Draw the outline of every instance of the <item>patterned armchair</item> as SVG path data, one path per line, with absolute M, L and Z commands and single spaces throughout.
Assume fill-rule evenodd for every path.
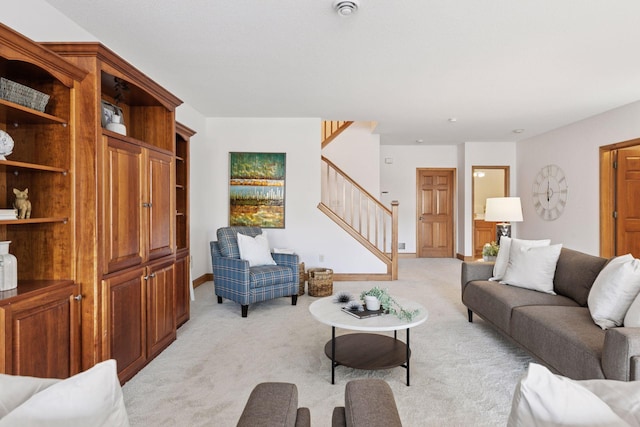
M 299 287 L 298 256 L 294 254 L 271 254 L 276 265 L 249 266 L 249 262 L 241 259 L 237 238 L 237 232 L 252 237 L 262 234 L 261 228 L 255 227 L 236 226 L 234 227 L 224 227 L 217 230 L 217 241 L 210 242 L 215 292 L 219 303 L 223 303 L 223 298 L 229 299 L 240 304 L 242 317 L 247 317 L 249 304 L 280 297 L 292 296 L 292 305 L 296 305 Z

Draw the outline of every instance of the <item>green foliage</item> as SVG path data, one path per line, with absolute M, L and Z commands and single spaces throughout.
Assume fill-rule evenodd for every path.
M 420 310 L 409 311 L 400 306 L 391 296 L 388 292 L 388 289 L 383 289 L 377 286 L 367 291 L 363 291 L 360 295 L 360 299 L 364 301 L 365 296 L 375 296 L 380 302 L 381 308 L 387 312 L 395 315 L 402 320 L 409 322 L 420 313 Z
M 482 255 L 485 256 L 497 256 L 500 247 L 499 246 L 495 241 L 492 241 L 492 242 L 485 244 L 483 248 Z

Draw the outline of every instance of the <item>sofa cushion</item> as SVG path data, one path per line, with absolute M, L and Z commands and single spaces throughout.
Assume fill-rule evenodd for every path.
M 254 237 L 262 233 L 261 227 L 232 226 L 230 227 L 223 227 L 218 229 L 216 233 L 220 252 L 221 252 L 222 256 L 240 259 L 240 254 L 237 239 L 237 234 L 240 233 L 249 236 Z
M 296 427 L 298 403 L 298 392 L 296 384 L 276 382 L 266 382 L 259 384 L 253 389 L 237 424 L 238 427 L 274 426 L 289 427 Z
M 509 264 L 512 247 L 515 247 L 515 250 L 520 250 L 520 248 L 531 247 L 547 246 L 551 243 L 549 239 L 539 240 L 527 240 L 511 238 L 506 236 L 501 236 L 500 241 L 500 248 L 494 265 L 493 276 L 490 280 L 502 280 Z
M 594 322 L 604 329 L 622 325 L 627 311 L 640 291 L 640 261 L 628 254 L 613 259 L 602 269 L 594 283 L 588 298 L 588 305 Z
M 566 296 L 572 299 L 582 306 L 586 306 L 590 289 L 599 273 L 602 269 L 607 261 L 605 258 L 590 255 L 563 247 L 558 260 L 554 280 L 554 289 L 557 294 Z
M 631 305 L 627 311 L 624 318 L 623 325 L 626 327 L 640 327 L 640 293 L 634 300 Z
M 494 281 L 475 281 L 467 283 L 462 296 L 463 303 L 470 309 L 508 334 L 511 328 L 512 309 L 519 306 L 538 305 L 554 305 L 574 307 L 578 306 L 577 302 L 562 296 L 548 294 L 502 284 Z
M 509 427 L 531 426 L 535 425 L 558 426 L 578 425 L 583 426 L 621 426 L 640 425 L 640 383 L 605 380 L 596 380 L 576 381 L 552 373 L 546 368 L 540 365 L 531 363 L 526 374 L 521 380 L 515 390 L 508 422 Z
M 588 308 L 584 307 L 548 306 L 523 306 L 514 308 L 512 315 L 511 328 L 511 336 L 532 354 L 547 365 L 553 367 L 559 372 L 574 379 L 585 379 L 604 378 L 600 360 L 601 360 L 605 336 L 605 332 L 592 322 Z
M 0 426 L 45 427 L 72 427 L 76 426 L 117 427 L 128 427 L 129 423 L 122 392 L 118 378 L 115 360 L 108 360 L 97 364 L 88 370 L 51 385 L 35 394 L 7 415 L 0 420 Z
M 298 271 L 294 274 L 292 269 L 288 267 L 275 265 L 265 265 L 261 266 L 251 267 L 249 272 L 250 282 L 250 288 L 257 288 L 279 284 L 291 283 L 293 282 L 298 283 Z
M 238 233 L 237 238 L 239 248 L 240 258 L 249 262 L 249 266 L 274 265 L 276 264 L 271 255 L 268 241 L 266 233 L 261 234 L 254 237 L 248 236 Z
M 561 244 L 541 247 L 526 247 L 516 248 L 515 242 L 510 253 L 510 260 L 503 278 L 502 283 L 555 295 L 553 288 L 553 280 L 557 262 L 562 246 Z

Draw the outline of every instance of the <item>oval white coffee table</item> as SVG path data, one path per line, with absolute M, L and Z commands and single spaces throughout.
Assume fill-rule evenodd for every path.
M 411 311 L 416 309 L 420 310 L 419 314 L 410 321 L 401 320 L 397 316 L 390 314 L 360 319 L 342 311 L 342 304 L 333 302 L 333 295 L 318 300 L 312 303 L 309 308 L 311 315 L 320 322 L 332 327 L 332 338 L 325 346 L 325 353 L 331 360 L 331 383 L 335 384 L 335 367 L 341 365 L 357 369 L 372 370 L 399 367 L 406 368 L 406 383 L 410 386 L 410 360 L 411 352 L 409 342 L 410 335 L 408 330 L 425 322 L 428 317 L 428 311 L 420 304 L 414 301 L 393 297 L 404 308 Z M 336 337 L 335 332 L 336 328 L 365 332 L 348 334 Z M 397 330 L 406 330 L 406 343 L 401 341 L 397 337 Z M 389 332 L 394 331 L 394 337 L 371 332 Z

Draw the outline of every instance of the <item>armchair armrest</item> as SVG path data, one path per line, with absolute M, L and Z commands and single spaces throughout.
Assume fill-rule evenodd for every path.
M 640 380 L 640 339 L 640 327 L 620 327 L 606 330 L 602 359 L 602 367 L 606 378 L 624 381 Z
M 298 272 L 299 266 L 299 258 L 297 254 L 272 253 L 272 256 L 277 265 L 284 266 L 292 268 L 295 274 L 299 273 Z
M 225 288 L 246 293 L 249 289 L 250 278 L 249 275 L 249 263 L 250 262 L 238 259 L 214 256 L 212 258 L 214 285 L 216 289 L 223 289 Z
M 462 263 L 461 272 L 461 285 L 463 290 L 467 283 L 471 281 L 482 280 L 487 280 L 493 276 L 493 270 L 495 262 L 480 262 L 476 261 L 472 262 L 466 261 Z

